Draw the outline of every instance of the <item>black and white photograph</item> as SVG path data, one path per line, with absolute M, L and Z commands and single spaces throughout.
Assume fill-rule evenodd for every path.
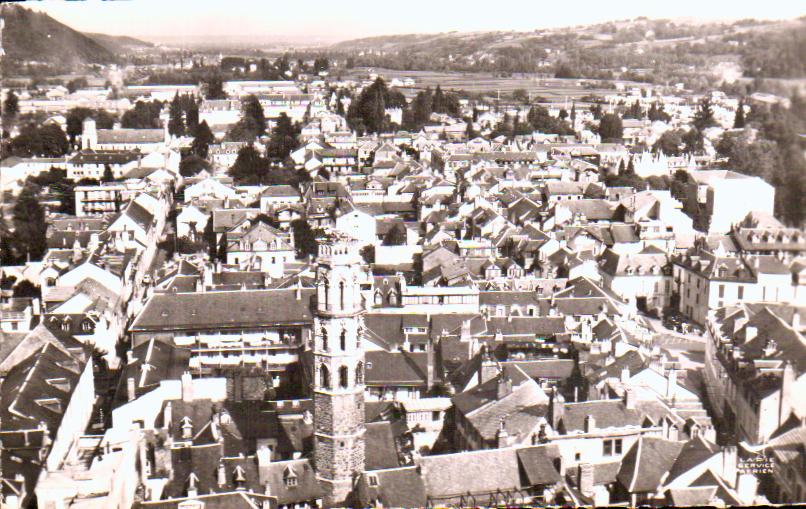
M 186 0 L 41 0 L 0 3 L 0 509 L 443 509 L 514 507 L 741 507 L 806 504 L 806 4 L 797 1 L 519 0 L 368 1 Z

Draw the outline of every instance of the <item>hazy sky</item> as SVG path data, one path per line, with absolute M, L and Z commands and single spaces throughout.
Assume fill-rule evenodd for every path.
M 392 2 L 381 0 L 150 0 L 108 1 L 91 0 L 66 2 L 47 0 L 38 2 L 26 2 L 26 6 L 49 13 L 53 17 L 81 31 L 149 37 L 248 36 L 298 36 L 319 37 L 329 40 L 398 33 L 491 30 L 529 30 L 540 28 L 568 26 L 644 16 L 652 18 L 694 18 L 708 20 L 734 20 L 744 18 L 780 19 L 793 18 L 806 14 L 804 3 L 798 0 L 556 0 L 409 0 Z

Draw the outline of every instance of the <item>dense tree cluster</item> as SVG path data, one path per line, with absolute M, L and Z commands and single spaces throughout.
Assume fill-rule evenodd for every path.
M 608 113 L 601 116 L 598 128 L 598 132 L 603 142 L 612 141 L 621 142 L 623 135 L 623 124 L 621 118 L 616 114 L 612 113 Z
M 273 185 L 286 184 L 296 186 L 309 178 L 307 172 L 276 164 L 268 158 L 262 156 L 254 146 L 250 144 L 242 148 L 239 152 L 235 162 L 229 170 L 229 174 L 238 185 Z
M 160 128 L 160 113 L 163 107 L 163 103 L 155 99 L 149 102 L 140 100 L 135 103 L 135 106 L 124 113 L 121 119 L 121 126 L 124 128 L 147 129 Z
M 58 124 L 48 124 L 40 126 L 33 124 L 26 124 L 21 129 L 19 134 L 11 140 L 10 145 L 11 154 L 20 157 L 59 157 L 68 153 L 70 149 L 70 144 L 64 132 Z
M 350 104 L 347 114 L 347 121 L 351 128 L 362 134 L 368 132 L 379 133 L 388 131 L 392 129 L 392 125 L 386 112 L 387 108 L 406 108 L 406 100 L 402 93 L 395 89 L 388 88 L 384 80 L 378 77 L 373 84 L 363 89 L 359 95 Z
M 716 146 L 718 153 L 728 159 L 728 168 L 741 173 L 760 177 L 775 187 L 775 212 L 785 223 L 801 227 L 806 219 L 806 161 L 798 133 L 806 129 L 806 102 L 798 94 L 792 97 L 790 109 L 777 105 L 770 108 L 754 107 L 747 117 L 748 128 L 739 132 L 726 132 Z
M 177 136 L 193 135 L 199 124 L 199 107 L 195 97 L 190 94 L 184 94 L 180 96 L 177 92 L 174 97 L 169 106 L 169 117 L 168 128 L 170 135 Z
M 292 123 L 286 113 L 282 112 L 277 119 L 276 124 L 271 132 L 269 140 L 266 146 L 267 152 L 267 156 L 271 159 L 278 161 L 283 161 L 288 158 L 291 152 L 296 149 L 298 145 L 297 138 L 301 130 L 299 126 Z
M 107 111 L 102 109 L 94 109 L 83 107 L 76 107 L 69 110 L 66 116 L 66 133 L 69 138 L 71 144 L 75 144 L 77 136 L 81 135 L 83 130 L 83 123 L 85 119 L 90 118 L 95 120 L 97 129 L 112 129 L 116 120 L 115 116 Z
M 546 134 L 570 135 L 574 133 L 573 129 L 566 120 L 556 117 L 551 116 L 549 112 L 545 107 L 539 105 L 535 105 L 530 108 L 527 119 L 533 130 Z
M 242 101 L 241 108 L 241 117 L 237 123 L 232 126 L 226 135 L 226 139 L 230 141 L 252 142 L 257 138 L 265 134 L 266 126 L 266 120 L 263 108 L 258 99 L 255 95 L 249 95 Z

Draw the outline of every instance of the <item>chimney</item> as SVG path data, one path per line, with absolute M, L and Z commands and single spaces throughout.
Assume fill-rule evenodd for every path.
M 673 368 L 671 368 L 667 376 L 666 393 L 666 398 L 672 398 L 676 392 L 677 387 L 676 374 L 676 370 Z
M 259 467 L 267 466 L 271 463 L 272 459 L 272 450 L 269 446 L 265 445 L 261 445 L 257 450 L 256 454 Z
M 630 377 L 630 371 L 629 367 L 625 367 L 622 369 L 621 376 L 621 382 L 625 384 L 627 383 Z
M 193 382 L 192 377 L 189 371 L 185 371 L 181 376 L 181 388 L 182 400 L 186 402 L 191 402 L 194 400 L 193 387 Z
M 197 476 L 192 472 L 191 472 L 188 479 L 187 498 L 194 498 L 198 496 L 198 492 L 196 484 L 197 484 L 198 480 Z
M 506 373 L 502 371 L 500 376 L 499 376 L 497 388 L 497 399 L 502 399 L 512 393 L 512 381 Z
M 564 409 L 564 400 L 562 396 L 556 387 L 551 394 L 550 403 L 550 408 L 551 426 L 556 432 L 559 421 L 563 415 Z
M 741 503 L 747 505 L 753 505 L 757 494 L 758 484 L 758 479 L 752 474 L 746 473 L 740 475 L 738 478 L 736 491 Z
M 799 399 L 793 393 L 796 378 L 793 366 L 789 361 L 785 361 L 781 381 L 781 391 L 780 398 L 779 419 L 778 426 L 782 426 L 784 422 L 788 419 L 791 414 L 793 409 L 792 406 L 793 400 Z
M 301 278 L 298 278 L 297 281 L 295 292 L 295 298 L 297 301 L 301 300 L 302 296 L 301 291 L 302 293 L 302 283 Z
M 223 487 L 227 484 L 226 475 L 226 469 L 223 461 L 221 461 L 218 466 L 217 473 L 217 483 L 219 487 Z
M 127 379 L 127 401 L 132 402 L 136 397 L 136 385 L 135 380 L 132 376 Z
M 578 465 L 578 486 L 580 491 L 584 496 L 589 497 L 593 495 L 594 485 L 594 465 L 587 463 L 582 463 Z
M 181 435 L 183 439 L 191 439 L 193 436 L 193 426 L 190 417 L 184 416 L 181 421 Z
M 509 446 L 509 436 L 506 430 L 505 425 L 505 419 L 501 418 L 498 430 L 496 434 L 497 446 L 499 448 L 504 448 Z
M 737 478 L 738 450 L 737 446 L 725 446 L 722 451 L 722 476 L 732 488 L 736 486 Z
M 563 456 L 559 455 L 558 457 L 554 459 L 554 463 L 555 467 L 562 478 L 565 478 L 566 472 L 566 462 Z
M 426 383 L 426 391 L 430 391 L 434 387 L 435 379 L 435 344 L 433 339 L 429 339 L 427 346 L 427 363 L 426 376 L 427 374 Z
M 635 410 L 635 402 L 636 396 L 634 390 L 630 388 L 626 388 L 624 392 L 624 398 L 625 408 L 629 410 Z
M 470 320 L 463 320 L 462 322 L 460 336 L 460 341 L 470 341 L 471 337 L 471 331 L 470 327 L 471 323 Z
M 679 430 L 676 424 L 671 424 L 668 429 L 668 440 L 673 441 L 678 441 L 679 437 Z
M 170 401 L 166 403 L 163 414 L 163 422 L 164 428 L 170 429 L 172 425 L 172 405 Z
M 590 433 L 595 431 L 596 429 L 596 422 L 595 417 L 591 415 L 586 415 L 584 421 L 584 429 L 585 433 Z

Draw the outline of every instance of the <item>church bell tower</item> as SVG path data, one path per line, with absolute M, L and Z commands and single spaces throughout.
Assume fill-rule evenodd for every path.
M 352 491 L 354 480 L 364 469 L 365 459 L 364 370 L 364 353 L 361 343 L 361 334 L 363 327 L 363 306 L 359 278 L 361 267 L 360 244 L 357 240 L 332 232 L 320 245 L 316 277 L 317 298 L 314 325 L 314 382 L 313 386 L 314 412 L 314 448 L 316 474 L 324 493 L 324 506 L 331 507 L 343 505 Z

